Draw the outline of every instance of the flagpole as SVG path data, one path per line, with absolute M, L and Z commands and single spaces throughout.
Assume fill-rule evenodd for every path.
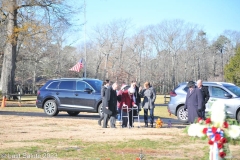
M 84 66 L 84 76 L 86 79 L 86 66 L 87 68 L 86 62 L 87 58 L 87 54 L 86 51 L 87 53 L 86 48 L 86 4 L 85 0 L 84 1 L 84 22 L 85 20 L 84 27 L 84 41 L 85 51 Z

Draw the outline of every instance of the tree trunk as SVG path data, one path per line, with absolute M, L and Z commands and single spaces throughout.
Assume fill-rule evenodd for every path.
M 185 66 L 184 71 L 184 82 L 188 81 L 187 80 L 187 60 L 185 58 L 185 63 L 184 68 Z
M 176 53 L 173 53 L 172 58 L 172 89 L 176 88 L 175 87 L 176 81 L 176 74 L 175 76 L 176 71 L 175 73 L 176 67 Z
M 105 66 L 104 71 L 104 80 L 108 79 L 108 71 L 107 67 L 109 55 L 109 54 L 110 53 L 106 54 Z
M 201 79 L 201 77 L 200 74 L 201 76 L 200 70 L 201 72 L 200 65 L 200 58 L 198 54 L 198 60 L 197 73 L 197 79 L 195 80 L 199 79 L 197 80 Z
M 17 39 L 17 35 L 14 34 L 14 27 L 17 27 L 17 11 L 15 7 L 17 3 L 16 4 L 16 0 L 9 0 L 7 7 L 6 5 L 9 15 L 8 13 L 7 20 L 7 38 L 6 45 L 4 49 L 4 54 L 1 80 L 2 84 L 2 93 L 4 97 L 5 95 L 13 92 L 14 88 L 14 83 L 15 75 L 16 63 L 15 65 L 16 59 Z

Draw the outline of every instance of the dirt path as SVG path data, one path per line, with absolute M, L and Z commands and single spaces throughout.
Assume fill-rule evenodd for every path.
M 0 118 L 1 123 L 0 124 L 1 131 L 0 132 L 0 148 L 4 147 L 8 144 L 10 148 L 12 146 L 8 143 L 4 144 L 3 141 L 19 141 L 40 139 L 55 138 L 63 138 L 81 139 L 85 141 L 110 141 L 112 140 L 123 141 L 127 139 L 142 139 L 147 138 L 154 139 L 160 135 L 166 138 L 171 138 L 171 134 L 174 133 L 175 135 L 180 134 L 184 134 L 182 128 L 186 126 L 181 125 L 173 124 L 171 129 L 167 128 L 167 124 L 164 125 L 163 128 L 158 129 L 154 128 L 144 128 L 141 122 L 141 128 L 136 127 L 130 129 L 126 128 L 122 128 L 117 123 L 117 128 L 101 128 L 97 123 L 97 118 L 89 119 L 91 118 L 86 119 L 75 117 L 74 118 L 70 117 L 57 118 L 53 117 L 43 117 L 29 116 L 19 112 L 18 115 L 1 115 Z M 91 114 L 96 117 L 97 114 Z
M 103 142 L 128 141 L 133 139 L 136 140 L 146 139 L 155 140 L 159 138 L 169 140 L 175 139 L 179 136 L 187 136 L 183 131 L 186 127 L 185 125 L 177 124 L 173 123 L 171 128 L 168 128 L 167 124 L 164 124 L 163 128 L 143 128 L 144 123 L 141 122 L 141 128 L 134 127 L 130 129 L 126 128 L 121 128 L 119 124 L 116 128 L 101 128 L 97 123 L 98 115 L 86 113 L 86 115 L 80 115 L 76 117 L 72 117 L 65 115 L 60 115 L 56 117 L 40 116 L 43 115 L 42 111 L 36 112 L 13 112 L 5 111 L 0 109 L 0 149 L 6 150 L 7 148 L 24 147 L 42 145 L 33 140 L 57 139 L 67 139 L 80 140 L 86 142 Z M 238 153 L 240 148 L 239 146 L 231 146 L 230 149 Z M 198 147 L 202 147 L 201 144 L 193 143 L 194 148 Z M 189 147 L 191 148 L 191 146 L 183 144 L 182 148 Z M 36 113 L 41 114 L 36 117 Z M 56 146 L 59 147 L 65 147 L 63 146 Z M 149 154 L 151 152 L 149 149 Z

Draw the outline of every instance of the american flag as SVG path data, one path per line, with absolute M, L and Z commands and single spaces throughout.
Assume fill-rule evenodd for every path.
M 72 71 L 81 72 L 79 71 L 83 68 L 83 64 L 82 61 L 84 60 L 80 59 L 77 63 L 78 64 L 74 65 L 71 69 L 68 69 Z

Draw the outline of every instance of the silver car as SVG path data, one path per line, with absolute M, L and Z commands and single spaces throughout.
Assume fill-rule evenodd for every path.
M 225 105 L 227 106 L 226 109 L 227 113 L 229 117 L 235 119 L 239 122 L 240 122 L 240 87 L 237 86 L 231 83 L 219 82 L 203 82 L 203 86 L 207 86 L 209 91 L 210 97 L 207 104 L 206 103 L 206 108 L 205 112 L 209 111 L 213 102 L 219 99 L 224 100 Z M 168 104 L 168 109 L 169 113 L 173 114 L 178 117 L 179 120 L 184 123 L 188 122 L 188 115 L 187 111 L 184 111 L 184 107 L 187 93 L 188 90 L 187 83 L 180 83 L 174 90 L 170 92 L 170 100 Z

